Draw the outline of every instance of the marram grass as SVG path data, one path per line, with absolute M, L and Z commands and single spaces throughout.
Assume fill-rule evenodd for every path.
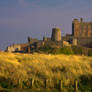
M 26 81 L 31 78 L 39 80 L 45 79 L 43 78 L 52 79 L 55 83 L 57 79 L 58 80 L 62 79 L 65 86 L 72 84 L 70 85 L 73 85 L 75 79 L 78 79 L 80 81 L 84 78 L 83 82 L 84 81 L 86 80 L 85 77 L 90 78 L 91 75 L 92 77 L 92 57 L 83 56 L 69 55 L 53 55 L 47 54 L 49 55 L 43 54 L 36 54 L 38 53 L 32 54 L 24 54 L 16 53 L 0 52 L 0 80 L 2 80 L 2 78 L 9 79 L 12 81 L 13 85 L 16 85 L 19 80 L 21 82 Z M 1 87 L 3 85 L 1 84 L 0 84 Z M 8 83 L 6 86 L 7 87 Z

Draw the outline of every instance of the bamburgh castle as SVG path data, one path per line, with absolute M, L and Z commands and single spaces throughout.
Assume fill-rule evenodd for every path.
M 59 28 L 54 28 L 52 29 L 52 33 L 51 37 L 43 37 L 43 40 L 33 39 L 35 38 L 28 37 L 28 42 L 23 44 L 14 44 L 7 47 L 6 51 L 13 52 L 21 52 L 28 53 L 35 52 L 38 48 L 46 46 L 49 46 L 55 48 L 60 48 L 64 46 L 74 46 L 72 45 L 77 46 L 79 46 L 88 48 L 92 48 L 92 22 L 84 22 L 82 18 L 81 17 L 80 22 L 78 19 L 74 19 L 72 23 L 72 34 L 67 34 L 66 36 L 62 36 L 61 31 Z
M 92 21 L 88 23 L 87 22 L 83 22 L 83 21 L 82 17 L 79 22 L 78 19 L 74 19 L 73 23 L 72 24 L 72 35 L 75 37 L 92 37 Z
M 24 52 L 24 53 L 28 52 L 28 53 L 37 51 L 37 49 L 39 49 L 41 47 L 45 46 L 49 46 L 53 48 L 58 48 L 62 47 L 62 43 L 61 30 L 58 28 L 54 28 L 53 27 L 52 32 L 51 38 L 47 37 L 43 37 L 43 40 L 33 39 L 35 38 L 28 37 L 28 42 L 24 44 L 14 44 L 10 46 L 7 47 L 7 51 L 12 52 Z

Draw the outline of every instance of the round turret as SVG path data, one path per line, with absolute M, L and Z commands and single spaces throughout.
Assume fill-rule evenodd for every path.
M 54 28 L 52 29 L 52 33 L 51 40 L 54 41 L 61 41 L 61 30 L 58 28 Z

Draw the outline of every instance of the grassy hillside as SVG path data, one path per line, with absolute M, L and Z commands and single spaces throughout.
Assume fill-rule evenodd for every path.
M 57 83 L 59 79 L 63 80 L 63 86 L 64 90 L 66 90 L 65 92 L 69 92 L 67 90 L 71 90 L 71 92 L 73 92 L 73 87 L 74 81 L 76 78 L 79 82 L 79 89 L 83 92 L 90 92 L 90 84 L 92 87 L 92 57 L 81 56 L 69 55 L 55 55 L 37 54 L 23 54 L 15 53 L 17 54 L 10 53 L 0 52 L 0 87 L 3 88 L 11 89 L 16 88 L 22 86 L 22 88 L 27 89 L 29 88 L 29 79 L 32 78 L 36 80 L 40 80 L 40 82 L 36 82 L 34 85 L 34 88 L 37 88 L 42 87 L 42 79 L 46 78 L 53 81 L 49 82 L 50 86 L 49 88 L 52 88 L 54 83 Z

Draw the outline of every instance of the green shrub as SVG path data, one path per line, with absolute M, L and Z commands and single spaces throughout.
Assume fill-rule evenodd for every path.
M 88 56 L 92 56 L 92 49 L 89 49 L 88 52 Z
M 78 54 L 81 55 L 82 53 L 82 47 L 72 46 L 72 51 L 73 49 L 74 54 Z
M 41 46 L 38 50 L 38 51 L 42 51 L 42 52 L 46 53 L 50 54 L 48 53 L 52 53 L 53 49 L 52 47 L 48 46 L 44 46 L 42 48 Z
M 57 54 L 65 54 L 70 55 L 68 54 L 73 54 L 73 52 L 71 48 L 72 47 L 68 47 L 58 48 L 54 48 L 47 46 L 43 46 L 45 47 L 41 47 L 40 46 L 39 51 L 45 52 L 44 53 Z
M 74 54 L 74 53 L 71 48 L 72 47 L 63 47 L 65 48 L 61 48 L 60 51 L 61 54 L 68 54 L 66 55 Z
M 15 86 L 13 85 L 12 84 L 11 79 L 7 78 L 7 79 L 3 77 L 0 77 L 0 86 L 3 88 L 13 88 Z
M 71 48 L 72 47 L 65 47 L 61 48 L 54 48 L 52 52 L 54 54 L 64 54 L 68 55 L 73 54 L 73 52 Z
M 81 75 L 83 76 L 80 76 L 79 89 L 81 92 L 91 92 L 92 79 L 92 76 L 88 75 L 90 76 L 85 75 Z

